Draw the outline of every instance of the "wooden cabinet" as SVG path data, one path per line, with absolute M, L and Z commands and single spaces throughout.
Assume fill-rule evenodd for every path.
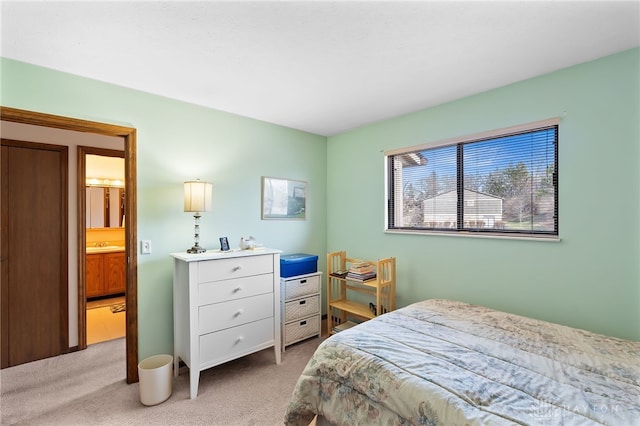
M 289 345 L 312 337 L 321 335 L 321 272 L 280 278 L 280 285 L 282 329 L 282 349 Z
M 351 318 L 361 321 L 370 319 L 387 312 L 395 310 L 396 300 L 395 290 L 396 280 L 396 266 L 394 257 L 387 258 L 371 261 L 346 257 L 346 251 L 327 253 L 327 292 L 328 310 L 327 333 L 334 333 L 334 327 L 344 324 Z M 355 265 L 364 263 L 369 264 L 375 273 L 375 277 L 367 280 L 361 280 L 346 275 Z
M 125 252 L 113 252 L 109 253 L 105 253 L 87 254 L 85 265 L 86 297 L 89 298 L 124 293 L 126 286 L 126 271 Z
M 104 286 L 106 294 L 112 294 L 123 293 L 125 292 L 126 274 L 125 252 L 116 252 L 112 253 L 104 253 L 104 273 L 105 281 Z
M 280 289 L 278 283 L 280 271 L 280 250 L 265 249 L 260 251 L 210 252 L 199 254 L 174 253 L 173 297 L 174 327 L 174 376 L 178 376 L 180 359 L 189 367 L 190 399 L 196 398 L 200 371 L 270 347 L 274 347 L 276 365 L 281 363 L 280 302 Z
M 86 297 L 88 298 L 101 296 L 104 292 L 104 258 L 103 254 L 87 254 L 86 257 L 85 267 Z

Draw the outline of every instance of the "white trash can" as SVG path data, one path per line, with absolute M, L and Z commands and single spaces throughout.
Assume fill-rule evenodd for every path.
M 173 363 L 173 357 L 170 355 L 163 354 L 149 357 L 141 361 L 138 365 L 140 400 L 143 405 L 149 406 L 156 405 L 164 401 L 170 397 L 172 392 L 172 381 L 173 373 L 172 369 Z

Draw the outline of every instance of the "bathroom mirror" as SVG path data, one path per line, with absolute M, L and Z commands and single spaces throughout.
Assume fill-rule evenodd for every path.
M 124 196 L 125 192 L 124 185 L 124 158 L 110 155 L 87 154 L 85 158 L 86 164 L 85 176 L 86 180 L 86 228 L 115 228 L 124 227 Z
M 86 186 L 86 228 L 114 228 L 123 227 L 124 217 L 124 202 L 125 192 L 124 188 L 95 186 Z

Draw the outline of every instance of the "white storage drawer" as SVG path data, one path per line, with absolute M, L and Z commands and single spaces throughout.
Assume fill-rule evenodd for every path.
M 319 296 L 317 295 L 291 301 L 286 303 L 285 304 L 284 322 L 288 322 L 299 318 L 303 318 L 318 313 L 320 308 L 319 305 Z
M 202 369 L 225 362 L 270 346 L 274 344 L 274 318 L 267 318 L 262 320 L 220 331 L 203 335 L 199 337 L 200 349 L 200 369 Z
M 199 285 L 199 306 L 252 296 L 255 295 L 274 292 L 274 285 L 273 274 L 265 274 L 263 275 L 257 275 L 244 278 L 239 278 L 223 281 L 218 281 L 203 283 Z
M 321 272 L 290 277 L 281 277 L 280 282 L 281 335 L 282 349 L 284 350 L 286 346 L 308 338 L 321 335 L 321 326 L 320 313 L 322 300 L 321 289 Z
M 273 293 L 269 293 L 246 298 L 238 299 L 227 302 L 208 305 L 199 307 L 199 330 L 200 334 L 208 333 L 236 326 L 261 319 L 274 316 L 274 304 Z
M 191 399 L 196 399 L 200 377 L 200 371 L 273 346 L 276 365 L 281 363 L 282 343 L 281 314 L 282 310 L 280 294 L 282 286 L 279 280 L 280 250 L 266 248 L 260 251 L 207 252 L 198 254 L 182 253 L 173 253 L 174 262 L 173 283 L 174 376 L 179 377 L 181 359 L 189 368 L 189 391 Z
M 284 345 L 288 345 L 297 341 L 320 334 L 320 325 L 318 315 L 316 315 L 311 317 L 286 324 L 284 328 Z
M 285 285 L 283 297 L 287 300 L 311 294 L 320 293 L 320 275 L 310 276 L 292 280 L 287 280 Z
M 224 280 L 271 273 L 274 271 L 273 258 L 270 256 L 249 256 L 245 257 L 236 257 L 211 261 L 204 261 L 199 263 L 198 268 L 198 282 L 201 283 L 213 281 Z

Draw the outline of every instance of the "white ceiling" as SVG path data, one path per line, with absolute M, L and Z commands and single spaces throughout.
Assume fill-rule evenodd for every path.
M 426 108 L 611 54 L 640 45 L 640 1 L 467 1 L 359 1 L 224 2 L 216 1 L 125 1 L 25 1 L 1 1 L 1 56 L 323 135 L 332 135 L 370 123 Z

